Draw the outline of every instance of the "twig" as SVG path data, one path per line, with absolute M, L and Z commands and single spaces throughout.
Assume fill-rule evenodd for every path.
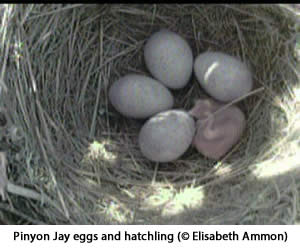
M 201 121 L 201 122 L 210 120 L 212 118 L 216 115 L 222 112 L 234 104 L 235 104 L 248 97 L 264 90 L 264 87 L 261 87 L 248 93 L 228 103 L 223 106 L 215 112 L 211 114 L 206 118 L 202 120 Z
M 159 163 L 157 162 L 155 165 L 155 169 L 153 175 L 153 176 L 151 184 L 154 185 L 155 184 L 157 175 Z
M 58 210 L 63 214 L 63 213 L 56 203 L 45 194 L 41 195 L 41 194 L 31 189 L 20 186 L 14 184 L 9 181 L 6 188 L 8 192 L 17 195 L 31 199 L 37 200 L 38 201 L 45 202 L 50 205 L 54 207 Z

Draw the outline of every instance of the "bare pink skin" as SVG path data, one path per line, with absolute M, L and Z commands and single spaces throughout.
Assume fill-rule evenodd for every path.
M 205 156 L 216 160 L 223 156 L 231 149 L 234 144 L 236 144 L 242 135 L 246 125 L 245 117 L 242 111 L 238 107 L 233 105 L 220 112 L 221 113 L 214 114 L 217 110 L 221 108 L 224 104 L 215 101 L 211 99 L 201 99 L 196 102 L 194 107 L 189 111 L 190 115 L 194 116 L 197 120 L 196 126 L 197 130 L 193 140 L 193 144 L 199 152 Z

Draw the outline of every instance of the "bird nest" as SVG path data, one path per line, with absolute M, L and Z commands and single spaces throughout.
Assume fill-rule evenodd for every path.
M 185 5 L 104 5 L 25 4 L 21 5 L 2 5 L 0 12 L 2 27 L 0 32 L 2 61 L 1 76 L 1 109 L 6 115 L 7 125 L 2 126 L 1 145 L 5 162 L 0 165 L 0 173 L 7 172 L 7 184 L 2 188 L 5 195 L 0 204 L 0 217 L 5 223 L 56 224 L 168 224 L 173 223 L 204 224 L 249 224 L 296 223 L 300 216 L 299 185 L 299 175 L 293 161 L 286 158 L 299 150 L 299 130 L 295 129 L 299 107 L 299 73 L 297 69 L 296 50 L 299 14 L 295 9 L 286 5 L 206 5 L 195 4 Z M 248 65 L 253 73 L 254 91 L 236 103 L 244 112 L 247 119 L 247 128 L 241 140 L 219 161 L 208 160 L 191 147 L 180 159 L 167 163 L 153 163 L 142 156 L 136 138 L 145 121 L 125 118 L 112 107 L 108 99 L 108 89 L 111 83 L 128 73 L 141 73 L 149 76 L 143 57 L 143 46 L 150 35 L 162 27 L 178 33 L 188 41 L 195 56 L 207 50 L 223 52 L 238 57 Z M 194 77 L 183 89 L 174 91 L 175 108 L 190 109 L 197 99 L 206 95 Z M 262 175 L 274 171 L 276 176 Z

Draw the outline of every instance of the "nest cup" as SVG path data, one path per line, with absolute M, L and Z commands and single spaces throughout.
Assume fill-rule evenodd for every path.
M 256 219 L 243 221 L 237 216 L 230 221 L 215 219 L 235 210 L 227 203 L 223 203 L 223 209 L 210 207 L 211 214 L 207 212 L 208 204 L 214 194 L 218 194 L 220 186 L 228 191 L 253 177 L 253 171 L 278 156 L 286 149 L 280 145 L 286 144 L 291 125 L 296 113 L 295 88 L 299 87 L 295 54 L 297 15 L 285 6 L 276 5 L 74 5 L 4 5 L 1 9 L 1 54 L 7 59 L 2 61 L 1 84 L 5 84 L 6 89 L 2 94 L 1 102 L 22 135 L 14 144 L 20 146 L 16 152 L 9 149 L 9 166 L 7 170 L 10 181 L 20 186 L 30 188 L 41 194 L 40 199 L 35 200 L 25 195 L 10 194 L 10 201 L 15 210 L 3 205 L 0 209 L 14 223 L 51 224 L 146 224 L 183 222 L 193 224 L 253 223 Z M 221 160 L 216 162 L 203 157 L 192 147 L 179 159 L 173 162 L 156 164 L 143 157 L 137 144 L 138 132 L 145 121 L 125 118 L 113 109 L 108 100 L 108 88 L 115 80 L 129 73 L 138 73 L 150 75 L 145 66 L 143 55 L 143 47 L 150 35 L 163 27 L 176 32 L 187 40 L 192 49 L 194 57 L 207 50 L 224 52 L 238 57 L 247 64 L 253 73 L 254 89 L 263 88 L 238 103 L 247 118 L 247 128 L 240 142 Z M 193 76 L 187 86 L 180 90 L 171 91 L 175 97 L 175 108 L 190 109 L 198 98 L 207 96 Z M 198 213 L 199 217 L 193 221 L 185 219 L 185 208 Z M 220 197 L 214 196 L 214 203 L 222 203 L 225 196 Z M 49 204 L 42 198 L 46 196 L 53 201 Z

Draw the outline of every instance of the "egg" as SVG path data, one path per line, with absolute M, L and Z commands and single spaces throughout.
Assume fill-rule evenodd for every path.
M 196 77 L 200 84 L 203 89 L 212 97 L 222 102 L 229 102 L 246 94 L 251 91 L 253 85 L 252 76 L 250 71 L 244 63 L 237 58 L 226 54 L 221 52 L 205 52 L 197 56 L 194 65 L 194 70 Z
M 209 158 L 216 160 L 225 155 L 240 139 L 246 126 L 246 121 L 244 113 L 236 106 L 232 105 L 220 112 L 216 112 L 225 105 L 210 99 L 201 99 L 196 102 L 194 107 L 190 110 L 189 114 L 193 116 L 197 119 L 196 126 L 196 133 L 193 140 L 193 144 L 200 153 Z
M 151 36 L 148 40 L 144 48 L 144 57 L 145 63 L 152 76 L 161 82 L 166 86 L 171 89 L 179 89 L 184 87 L 188 82 L 191 76 L 193 69 L 193 56 L 192 51 L 187 41 L 177 34 L 171 31 L 164 29 L 162 29 Z
M 142 153 L 145 157 L 152 161 L 159 162 L 169 162 L 177 159 L 188 149 L 192 142 L 195 132 L 195 122 L 193 118 L 185 111 L 175 109 L 162 112 L 154 116 L 147 121 L 141 129 L 138 139 L 139 146 Z
M 156 114 L 162 111 L 167 110 L 172 108 L 174 104 L 174 98 L 170 91 L 166 87 L 156 80 L 146 76 L 138 74 L 129 74 L 114 82 L 111 86 L 109 90 L 109 99 L 111 103 L 118 112 L 127 117 L 141 119 L 147 118 Z

